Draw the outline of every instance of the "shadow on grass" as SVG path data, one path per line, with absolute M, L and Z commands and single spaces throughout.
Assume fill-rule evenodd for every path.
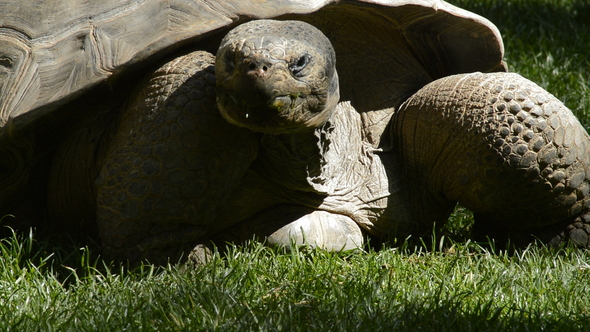
M 538 41 L 542 39 L 547 38 L 552 41 L 551 48 L 568 50 L 569 53 L 587 53 L 589 45 L 583 41 L 588 41 L 590 29 L 590 3 L 585 0 L 572 0 L 568 1 L 552 0 L 533 0 L 511 1 L 483 0 L 449 0 L 449 2 L 467 10 L 471 11 L 487 18 L 497 26 L 509 46 L 512 38 L 519 38 L 533 50 L 543 50 L 548 46 Z
M 471 306 L 467 311 L 461 302 L 447 302 L 435 305 L 427 301 L 423 303 L 416 302 L 402 305 L 402 309 L 398 312 L 376 315 L 362 322 L 359 330 L 388 331 L 588 331 L 590 324 L 586 317 L 570 317 L 559 315 L 555 316 L 551 313 L 533 312 L 528 312 L 506 308 L 496 308 L 490 302 Z

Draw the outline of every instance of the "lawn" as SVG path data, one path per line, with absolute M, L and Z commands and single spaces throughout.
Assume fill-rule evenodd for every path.
M 131 269 L 101 260 L 95 248 L 66 245 L 56 248 L 30 234 L 16 234 L 0 241 L 0 331 L 357 331 L 590 331 L 590 252 L 573 248 L 547 248 L 538 244 L 510 254 L 464 239 L 472 221 L 469 212 L 459 208 L 442 234 L 438 234 L 421 245 L 403 244 L 399 247 L 367 252 L 332 253 L 302 248 L 289 251 L 264 247 L 258 243 L 232 248 L 224 258 L 215 255 L 209 263 L 197 269 L 172 264 L 166 267 L 141 266 Z M 590 128 L 590 23 L 590 5 L 584 0 L 524 0 L 518 1 L 456 0 L 451 2 L 487 17 L 498 26 L 505 39 L 507 61 L 511 71 L 516 71 L 538 83 L 561 99 L 574 111 L 586 128 Z

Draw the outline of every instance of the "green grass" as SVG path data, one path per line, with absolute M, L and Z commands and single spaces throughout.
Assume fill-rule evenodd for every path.
M 428 245 L 352 253 L 328 253 L 318 250 L 295 249 L 289 252 L 265 247 L 257 243 L 234 248 L 223 259 L 216 254 L 208 265 L 195 269 L 174 265 L 158 268 L 147 265 L 131 269 L 101 260 L 96 249 L 69 244 L 54 248 L 48 242 L 35 240 L 31 234 L 19 234 L 0 240 L 0 331 L 377 331 L 590 331 L 590 252 L 567 247 L 556 249 L 535 245 L 513 254 L 487 250 L 478 244 L 467 241 L 453 242 L 449 238 L 464 239 L 472 223 L 469 211 L 458 209 L 441 235 L 434 237 Z M 457 0 L 452 2 L 487 17 L 497 24 L 505 39 L 507 59 L 511 69 L 537 82 L 564 101 L 578 116 L 588 129 L 590 122 L 590 99 L 588 95 L 590 64 L 590 6 L 581 0 L 525 0 L 519 1 Z
M 90 260 L 88 250 L 71 247 L 74 256 L 67 259 L 80 270 L 65 266 L 51 255 L 33 256 L 38 244 L 31 237 L 15 236 L 0 243 L 0 331 L 180 331 L 353 331 L 586 331 L 590 329 L 590 284 L 590 252 L 568 248 L 559 250 L 533 246 L 514 255 L 490 252 L 473 243 L 447 244 L 441 252 L 404 247 L 377 252 L 329 253 L 319 250 L 295 249 L 291 252 L 265 247 L 258 243 L 230 249 L 225 259 L 215 255 L 210 263 L 197 269 L 174 265 L 158 269 L 148 265 L 131 270 L 108 267 L 100 260 Z

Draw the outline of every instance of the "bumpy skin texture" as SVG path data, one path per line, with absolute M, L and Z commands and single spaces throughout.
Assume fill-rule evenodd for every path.
M 238 27 L 222 41 L 216 62 L 210 53 L 197 51 L 168 62 L 143 81 L 112 126 L 95 134 L 100 136 L 94 167 L 101 166 L 96 185 L 98 230 L 107 255 L 135 261 L 144 257 L 158 263 L 194 248 L 201 251 L 210 240 L 218 242 L 247 240 L 255 236 L 269 239 L 269 243 L 288 245 L 291 240 L 334 250 L 363 246 L 363 231 L 379 237 L 429 234 L 435 224 L 442 225 L 458 201 L 476 213 L 476 231 L 483 235 L 539 236 L 552 243 L 569 237 L 584 245 L 588 245 L 590 196 L 590 138 L 569 110 L 543 89 L 516 74 L 467 74 L 446 77 L 426 85 L 399 107 L 359 113 L 349 101 L 340 101 L 334 51 L 321 31 L 301 22 L 256 21 Z M 207 257 L 195 251 L 192 257 Z
M 233 190 L 256 155 L 258 144 L 254 133 L 229 124 L 220 115 L 215 106 L 215 94 L 214 57 L 206 52 L 196 52 L 173 60 L 154 72 L 131 101 L 126 111 L 121 114 L 104 166 L 97 181 L 99 231 L 106 252 L 113 256 L 131 259 L 147 258 L 156 261 L 174 255 L 188 243 L 194 242 L 210 231 L 219 209 L 223 206 L 229 192 Z
M 590 209 L 590 137 L 572 113 L 558 100 L 535 84 L 514 73 L 474 73 L 446 77 L 424 87 L 404 103 L 394 119 L 394 136 L 405 166 L 404 173 L 415 179 L 415 183 L 429 200 L 444 203 L 457 201 L 474 212 L 476 220 L 476 233 L 498 237 L 538 234 L 551 230 L 543 235 L 546 241 L 564 229 L 565 225 Z

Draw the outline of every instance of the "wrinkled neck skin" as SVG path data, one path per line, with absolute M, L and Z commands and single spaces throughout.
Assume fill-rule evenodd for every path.
M 308 192 L 318 192 L 314 183 L 321 174 L 326 162 L 322 152 L 326 150 L 330 144 L 328 140 L 321 141 L 321 133 L 325 130 L 324 126 L 304 132 L 293 133 L 289 134 L 271 135 L 267 134 L 262 137 L 261 141 L 260 162 L 262 170 L 262 175 L 267 175 L 273 182 L 277 182 L 280 186 L 293 190 Z
M 295 133 L 275 135 L 264 135 L 261 140 L 261 148 L 259 162 L 261 174 L 285 188 L 291 190 L 317 193 L 323 195 L 343 195 L 357 187 L 364 181 L 370 160 L 372 149 L 363 139 L 361 130 L 362 126 L 359 114 L 347 103 L 339 103 L 328 120 L 321 126 L 304 131 Z
M 274 188 L 280 188 L 279 193 L 283 202 L 306 206 L 334 213 L 348 216 L 369 233 L 377 236 L 400 235 L 404 237 L 409 235 L 414 228 L 413 222 L 419 201 L 411 198 L 414 189 L 412 181 L 406 181 L 407 187 L 400 182 L 399 160 L 393 151 L 387 151 L 388 144 L 382 144 L 381 139 L 393 110 L 387 109 L 380 111 L 359 113 L 347 102 L 340 102 L 327 122 L 319 127 L 295 134 L 267 135 L 262 136 L 260 153 L 254 168 L 261 178 L 275 184 Z M 424 212 L 418 209 L 418 213 Z

